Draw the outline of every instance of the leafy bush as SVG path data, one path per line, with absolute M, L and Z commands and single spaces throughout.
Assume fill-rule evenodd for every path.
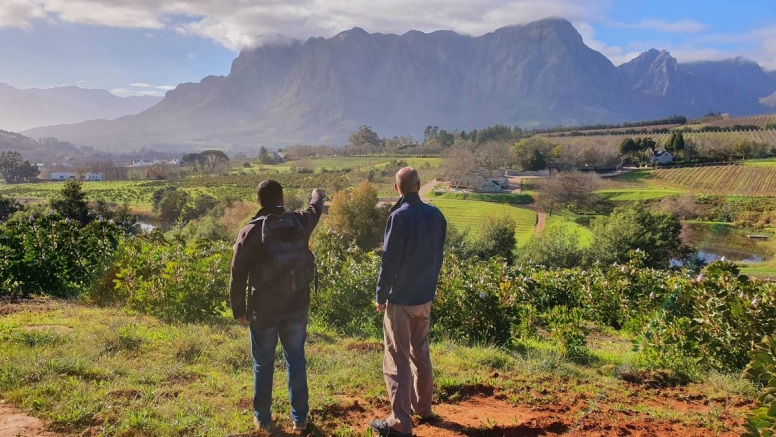
M 380 258 L 373 253 L 368 253 L 350 243 L 343 235 L 332 232 L 317 234 L 314 243 L 314 249 L 317 259 L 318 290 L 314 290 L 311 296 L 311 314 L 313 318 L 344 333 L 351 335 L 379 335 L 382 329 L 381 316 L 375 309 L 375 294 Z
M 582 321 L 582 311 L 578 308 L 569 309 L 563 306 L 558 306 L 549 311 L 545 316 L 549 326 L 552 337 L 556 340 L 568 357 L 573 360 L 582 360 L 588 357 L 588 351 L 586 345 L 586 339 L 588 332 Z
M 84 226 L 75 220 L 65 219 L 55 214 L 23 217 L 17 214 L 0 228 L 2 235 L 0 239 L 0 295 L 20 294 L 25 295 L 40 294 L 61 297 L 71 297 L 89 289 L 110 265 L 119 242 L 123 235 L 122 230 L 114 224 L 104 221 L 96 221 Z
M 776 339 L 771 335 L 767 335 L 749 351 L 751 359 L 745 370 L 744 375 L 754 382 L 762 385 L 762 389 L 757 400 L 759 407 L 751 412 L 745 425 L 746 432 L 741 437 L 771 437 L 776 435 Z
M 130 309 L 156 316 L 169 321 L 201 321 L 219 314 L 226 310 L 228 268 L 231 253 L 227 246 L 223 243 L 200 240 L 187 244 L 180 241 L 168 241 L 156 230 L 152 235 L 128 241 L 121 248 L 114 276 L 115 288 L 113 297 L 125 302 Z

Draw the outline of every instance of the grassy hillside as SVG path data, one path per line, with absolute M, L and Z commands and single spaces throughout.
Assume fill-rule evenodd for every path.
M 519 246 L 525 245 L 533 238 L 537 217 L 537 213 L 528 209 L 504 204 L 472 200 L 454 200 L 442 198 L 435 198 L 430 201 L 441 210 L 450 224 L 461 230 L 468 230 L 472 233 L 478 232 L 482 223 L 487 216 L 500 217 L 509 216 L 513 218 L 516 224 L 516 236 Z
M 757 166 L 735 166 L 722 166 L 674 169 L 661 169 L 652 171 L 652 175 L 656 181 L 662 182 L 700 192 L 719 194 L 736 194 L 770 196 L 776 195 L 776 166 L 761 165 Z
M 128 314 L 117 309 L 86 307 L 55 301 L 36 301 L 25 304 L 6 304 L 0 316 L 0 397 L 49 422 L 53 429 L 72 434 L 122 436 L 235 436 L 264 435 L 251 433 L 252 373 L 247 330 L 226 319 L 187 325 L 168 324 L 154 318 Z M 592 356 L 588 363 L 576 364 L 566 360 L 553 343 L 541 337 L 523 341 L 522 353 L 490 347 L 464 347 L 445 340 L 432 345 L 431 351 L 435 369 L 435 410 L 445 422 L 415 426 L 417 437 L 444 436 L 564 435 L 584 428 L 586 435 L 625 435 L 635 428 L 650 436 L 737 436 L 754 393 L 752 386 L 735 376 L 712 375 L 703 382 L 675 388 L 656 388 L 648 381 L 628 383 L 633 356 L 630 338 L 596 330 L 589 343 Z M 368 436 L 368 420 L 387 415 L 388 407 L 381 369 L 382 343 L 376 339 L 342 338 L 324 328 L 313 326 L 309 329 L 308 351 L 312 436 Z M 272 435 L 293 435 L 281 353 L 277 354 L 272 408 L 280 431 Z

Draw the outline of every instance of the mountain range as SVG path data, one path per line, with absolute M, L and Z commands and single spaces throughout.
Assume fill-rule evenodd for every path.
M 72 123 L 101 118 L 114 119 L 124 115 L 137 114 L 160 102 L 163 98 L 148 96 L 119 97 L 105 90 L 97 89 L 87 89 L 74 86 L 67 86 L 44 89 L 19 89 L 0 82 L 0 128 L 9 131 L 21 131 L 39 126 Z
M 210 76 L 197 83 L 186 83 L 167 93 L 165 99 L 141 113 L 120 118 L 33 129 L 24 133 L 32 137 L 51 136 L 81 144 L 119 148 L 155 143 L 253 144 L 282 145 L 300 142 L 342 144 L 360 124 L 370 125 L 382 136 L 421 133 L 427 124 L 452 129 L 480 128 L 498 123 L 526 127 L 622 122 L 663 117 L 672 113 L 695 117 L 714 110 L 740 116 L 773 111 L 776 90 L 776 73 L 764 71 L 757 63 L 741 58 L 710 62 L 680 63 L 666 51 L 650 50 L 618 67 L 602 54 L 586 46 L 577 30 L 565 19 L 547 19 L 523 25 L 505 27 L 476 38 L 447 31 L 424 33 L 413 30 L 402 35 L 374 33 L 355 28 L 329 38 L 316 38 L 243 50 L 233 62 L 229 76 Z

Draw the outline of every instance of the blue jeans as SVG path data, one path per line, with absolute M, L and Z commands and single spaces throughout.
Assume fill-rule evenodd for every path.
M 306 329 L 308 321 L 308 309 L 299 312 L 293 313 L 270 322 L 252 322 L 250 327 L 251 343 L 251 351 L 254 363 L 254 398 L 253 402 L 254 414 L 262 426 L 269 426 L 271 422 L 271 410 L 275 351 L 279 337 L 283 350 L 287 367 L 288 387 L 291 405 L 291 415 L 294 423 L 300 424 L 305 422 L 309 411 L 305 353 Z

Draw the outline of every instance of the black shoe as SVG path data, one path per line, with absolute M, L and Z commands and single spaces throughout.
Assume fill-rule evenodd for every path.
M 399 437 L 412 437 L 412 433 L 405 433 L 399 432 L 390 427 L 385 420 L 380 420 L 376 419 L 371 421 L 370 425 L 372 430 L 382 437 L 394 436 Z

